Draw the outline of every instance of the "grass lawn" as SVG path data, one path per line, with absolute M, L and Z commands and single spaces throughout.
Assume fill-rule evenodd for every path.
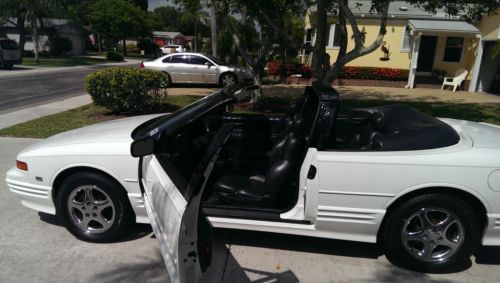
M 74 57 L 40 57 L 40 64 L 36 64 L 34 58 L 24 57 L 22 65 L 28 66 L 47 67 L 66 67 L 86 65 L 91 65 L 100 64 L 110 62 L 103 58 Z
M 30 121 L 24 123 L 0 130 L 0 136 L 39 138 L 45 138 L 61 132 L 105 121 L 121 118 L 127 116 L 112 114 L 106 109 L 89 104 L 75 109 L 48 116 Z M 473 104 L 447 103 L 441 102 L 417 102 L 407 101 L 403 102 L 370 100 L 346 100 L 341 101 L 341 110 L 358 107 L 369 107 L 400 103 L 407 104 L 433 116 L 486 122 L 500 125 L 500 103 Z M 235 111 L 239 113 L 286 113 L 289 107 L 291 101 L 291 97 L 266 97 L 258 103 L 254 104 L 245 104 L 235 107 Z M 163 112 L 171 112 L 176 110 L 197 100 L 201 96 L 196 96 L 179 95 L 179 96 L 169 96 Z
M 67 131 L 89 125 L 111 120 L 126 117 L 126 115 L 119 115 L 111 113 L 107 109 L 90 104 L 73 109 L 36 119 L 23 123 L 6 128 L 0 130 L 0 136 L 31 138 L 46 138 L 61 132 Z M 173 96 L 169 97 L 165 106 L 165 112 L 171 112 L 176 110 L 197 100 L 201 96 L 189 96 Z

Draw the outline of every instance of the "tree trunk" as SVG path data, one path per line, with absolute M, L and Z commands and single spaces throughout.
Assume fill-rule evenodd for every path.
M 35 16 L 33 14 L 31 22 L 33 27 L 33 35 L 34 49 L 35 63 L 38 64 L 40 63 L 39 52 L 39 37 L 38 33 L 37 20 Z
M 21 55 L 21 60 L 24 56 L 24 50 L 26 39 L 26 30 L 24 24 L 24 20 L 22 24 L 23 25 L 19 24 L 17 26 L 19 33 L 19 48 Z
M 123 48 L 123 52 L 124 58 L 127 54 L 126 47 L 126 40 L 124 39 L 122 39 Z
M 317 0 L 316 25 L 316 35 L 315 42 L 313 50 L 312 67 L 312 72 L 313 76 L 319 78 L 323 76 L 323 67 L 324 59 L 326 51 L 326 43 L 327 33 L 329 30 L 327 19 L 327 5 L 326 0 Z
M 216 6 L 216 2 L 215 0 L 211 0 L 210 3 L 210 7 L 211 27 L 211 39 L 212 55 L 217 58 L 217 29 Z
M 102 50 L 101 41 L 100 34 L 101 33 L 97 32 L 97 37 L 98 51 L 100 55 L 102 54 Z
M 387 31 L 386 30 L 390 0 L 381 1 L 379 13 L 380 15 L 380 26 L 378 36 L 370 45 L 365 47 L 362 38 L 362 34 L 359 29 L 356 19 L 352 12 L 349 8 L 347 0 L 341 0 L 339 3 L 340 24 L 343 29 L 341 32 L 341 45 L 337 59 L 321 80 L 315 81 L 320 83 L 324 86 L 330 86 L 339 75 L 343 66 L 355 59 L 375 51 L 381 44 Z M 348 52 L 346 52 L 347 40 L 347 32 L 345 31 L 346 19 L 349 21 L 353 34 L 355 43 L 355 47 Z
M 252 97 L 250 102 L 253 103 L 257 102 L 262 96 L 262 79 L 261 81 L 262 73 L 262 68 L 259 66 L 260 64 L 256 65 L 252 65 L 252 69 L 254 74 L 254 79 L 253 77 L 254 83 L 257 87 L 258 85 L 258 88 L 254 90 L 253 89 Z
M 198 19 L 195 20 L 194 31 L 194 44 L 195 52 L 197 52 L 197 29 Z

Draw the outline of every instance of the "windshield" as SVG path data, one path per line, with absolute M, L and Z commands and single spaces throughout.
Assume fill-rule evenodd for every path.
M 211 109 L 213 107 L 232 100 L 232 96 L 228 96 L 223 92 L 217 92 L 217 93 L 207 96 L 173 113 L 154 118 L 142 124 L 133 131 L 132 138 L 136 140 L 139 139 L 154 136 L 158 133 L 167 130 L 165 129 L 171 130 L 189 121 Z
M 3 50 L 17 50 L 18 48 L 16 42 L 12 40 L 0 40 L 0 45 Z
M 227 65 L 226 63 L 221 60 L 217 59 L 217 58 L 207 54 L 204 54 L 204 56 L 205 56 L 214 62 L 215 64 L 220 65 Z

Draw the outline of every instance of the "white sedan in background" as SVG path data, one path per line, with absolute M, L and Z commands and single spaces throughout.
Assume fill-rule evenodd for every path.
M 253 73 L 248 67 L 229 65 L 210 55 L 201 53 L 182 52 L 167 55 L 156 59 L 152 61 L 143 61 L 140 66 L 142 68 L 161 71 L 167 74 L 169 84 L 176 83 L 218 84 L 224 86 L 247 81 L 253 81 Z
M 427 272 L 449 270 L 471 256 L 477 245 L 500 245 L 500 127 L 495 125 L 431 117 L 405 105 L 397 105 L 339 111 L 340 100 L 335 90 L 308 87 L 288 115 L 233 114 L 227 111 L 251 89 L 246 84 L 231 86 L 204 98 L 170 115 L 137 117 L 108 122 L 60 134 L 33 145 L 18 155 L 16 166 L 7 173 L 7 186 L 21 198 L 23 204 L 36 210 L 58 215 L 69 231 L 81 239 L 93 241 L 111 241 L 123 233 L 130 222 L 151 222 L 170 276 L 174 281 L 189 282 L 210 264 L 210 226 L 311 236 L 382 244 L 390 261 L 407 268 Z

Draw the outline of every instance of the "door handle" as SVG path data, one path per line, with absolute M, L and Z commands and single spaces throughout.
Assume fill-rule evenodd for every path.
M 317 168 L 315 166 L 311 165 L 308 172 L 307 177 L 308 179 L 313 180 L 315 177 L 317 172 Z

